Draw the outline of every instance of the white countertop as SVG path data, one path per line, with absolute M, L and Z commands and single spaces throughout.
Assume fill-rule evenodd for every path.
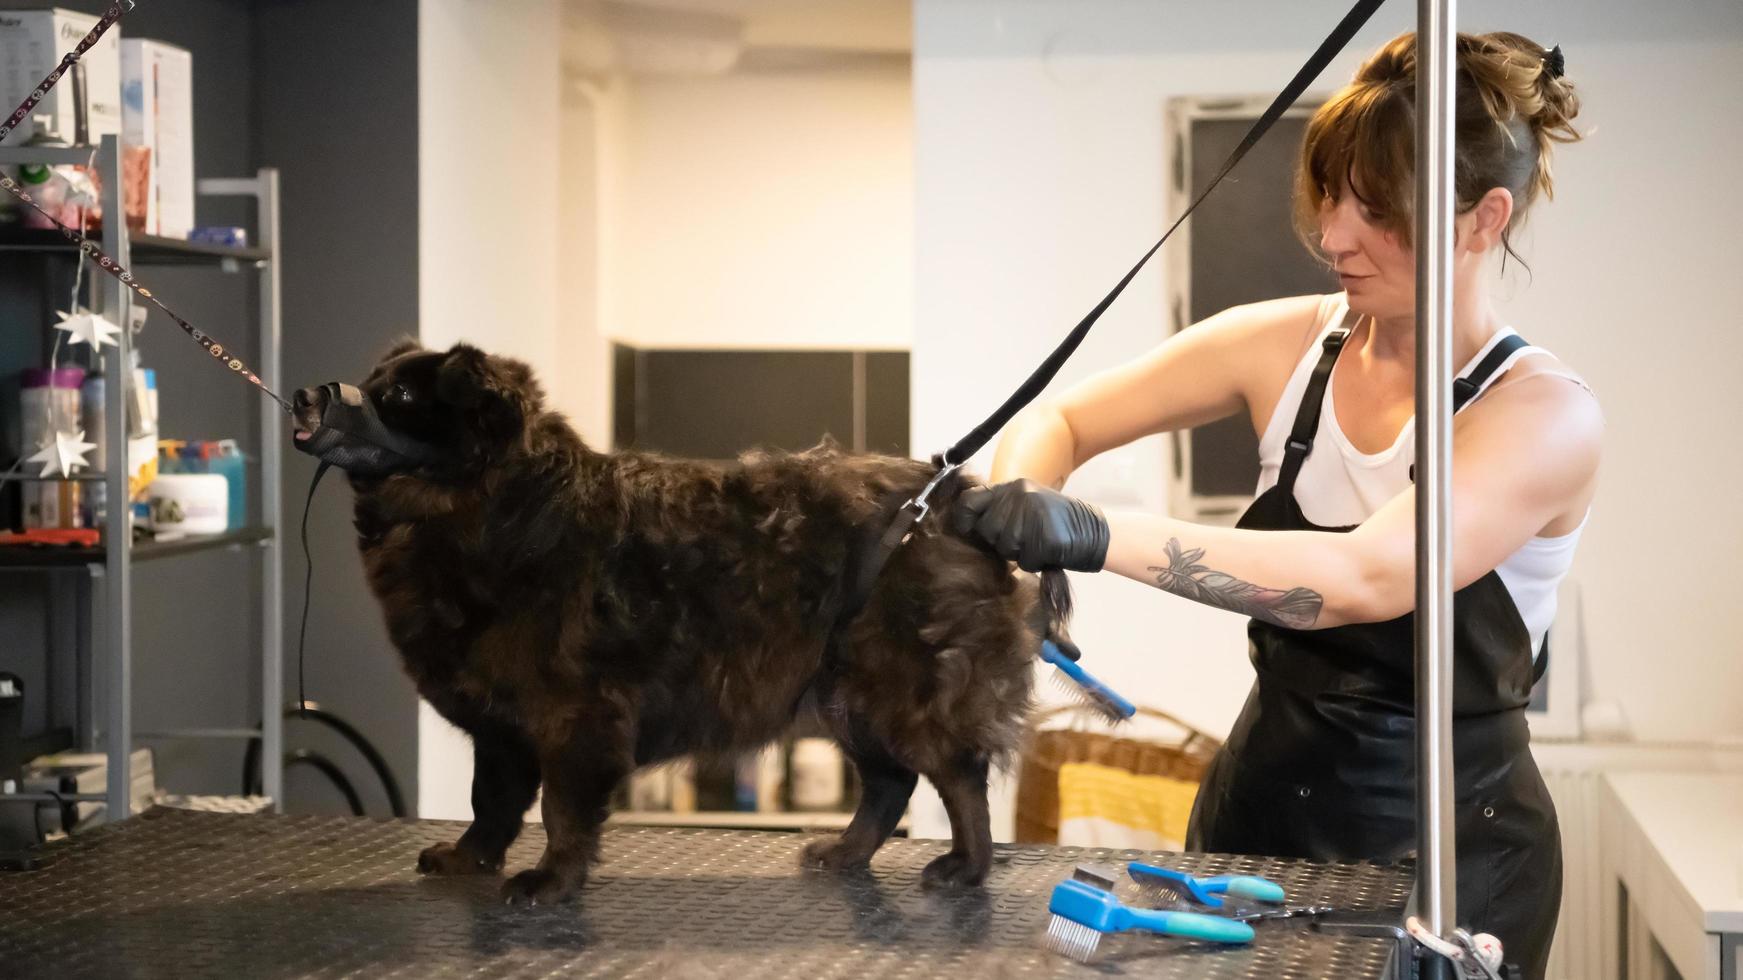
M 1701 912 L 1707 933 L 1743 933 L 1743 774 L 1710 773 L 1611 772 L 1603 777 L 1617 800 L 1632 819 L 1644 841 L 1685 894 L 1679 897 Z

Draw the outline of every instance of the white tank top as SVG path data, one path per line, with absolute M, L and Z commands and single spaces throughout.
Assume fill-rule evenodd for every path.
M 1360 525 L 1385 503 L 1412 485 L 1410 470 L 1414 460 L 1414 419 L 1408 420 L 1392 445 L 1378 453 L 1365 453 L 1354 447 L 1338 424 L 1332 385 L 1328 382 L 1314 444 L 1297 477 L 1295 497 L 1305 519 L 1324 528 Z M 1541 652 L 1543 640 L 1555 616 L 1559 584 L 1568 571 L 1589 514 L 1573 532 L 1555 537 L 1533 537 L 1496 568 L 1529 633 L 1533 652 Z M 1341 325 L 1347 311 L 1347 297 L 1338 293 L 1322 302 L 1319 329 L 1290 378 L 1259 443 L 1261 469 L 1256 496 L 1277 484 L 1286 444 L 1326 336 Z M 1474 401 L 1522 357 L 1549 352 L 1528 345 L 1510 355 L 1470 400 Z M 1515 331 L 1503 327 L 1457 372 L 1459 377 L 1469 376 L 1490 350 Z

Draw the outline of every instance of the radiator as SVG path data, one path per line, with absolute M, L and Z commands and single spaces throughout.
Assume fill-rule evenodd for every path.
M 1547 974 L 1551 980 L 1586 980 L 1601 977 L 1601 912 L 1598 856 L 1600 824 L 1598 816 L 1600 774 L 1598 768 L 1566 768 L 1544 769 L 1543 776 L 1554 801 L 1561 828 L 1564 863 L 1562 904 Z
M 1536 743 L 1532 750 L 1556 806 L 1561 830 L 1564 859 L 1564 877 L 1561 910 L 1547 972 L 1548 980 L 1612 980 L 1615 965 L 1606 966 L 1606 953 L 1616 950 L 1616 924 L 1604 921 L 1600 867 L 1600 781 L 1605 771 L 1736 771 L 1743 768 L 1743 749 L 1727 746 L 1556 743 Z

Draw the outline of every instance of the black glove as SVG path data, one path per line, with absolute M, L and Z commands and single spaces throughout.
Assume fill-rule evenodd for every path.
M 975 487 L 964 491 L 954 505 L 953 526 L 958 533 L 979 535 L 1004 559 L 1016 562 L 1023 570 L 1031 572 L 1046 570 L 1101 571 L 1106 559 L 1111 531 L 1099 509 L 1024 478 L 992 487 Z

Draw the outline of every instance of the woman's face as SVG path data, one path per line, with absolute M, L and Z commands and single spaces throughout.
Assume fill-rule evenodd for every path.
M 1413 249 L 1381 224 L 1380 220 L 1346 184 L 1335 203 L 1328 194 L 1321 203 L 1319 218 L 1322 251 L 1331 262 L 1354 312 L 1385 319 L 1415 316 L 1415 259 Z
M 1331 261 L 1354 312 L 1382 319 L 1413 319 L 1415 315 L 1415 251 L 1384 226 L 1382 217 L 1370 211 L 1346 182 L 1337 202 L 1328 195 L 1322 201 L 1319 216 L 1322 251 Z M 1455 215 L 1453 269 L 1456 293 L 1481 272 L 1490 252 L 1498 247 L 1512 213 L 1512 197 L 1506 189 L 1496 188 L 1487 192 L 1476 204 Z

